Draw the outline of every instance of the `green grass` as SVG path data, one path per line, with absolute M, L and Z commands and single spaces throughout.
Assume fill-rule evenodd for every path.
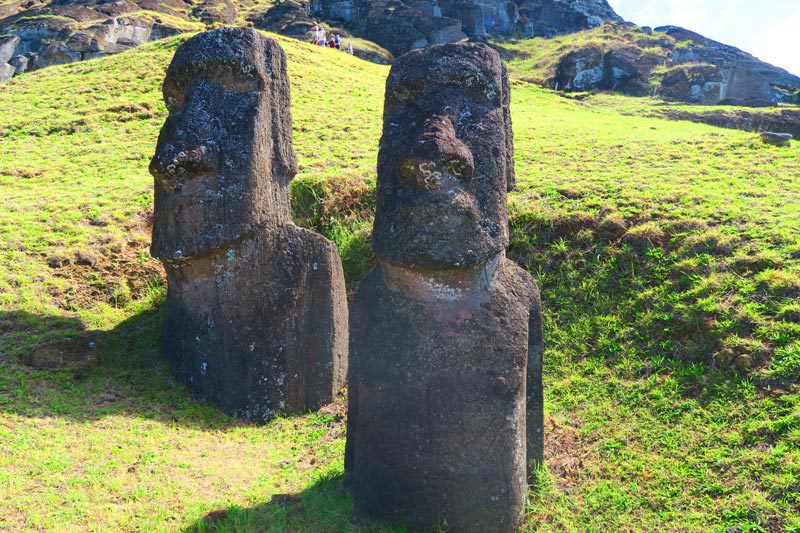
M 651 101 L 604 95 L 580 101 L 562 98 L 519 80 L 512 85 L 518 188 L 511 196 L 512 257 L 534 274 L 541 284 L 546 316 L 546 464 L 529 499 L 526 530 L 571 530 L 790 531 L 800 531 L 800 193 L 798 144 L 786 149 L 765 147 L 751 134 L 648 116 Z M 279 531 L 402 530 L 355 523 L 347 496 L 341 492 L 344 400 L 319 413 L 283 418 L 261 427 L 227 417 L 214 407 L 195 401 L 157 358 L 158 322 L 164 290 L 160 267 L 147 253 L 152 181 L 146 170 L 165 111 L 158 93 L 164 69 L 181 38 L 174 38 L 105 59 L 54 67 L 18 77 L 0 88 L 0 122 L 0 430 L 0 530 Z M 369 236 L 384 81 L 389 68 L 360 61 L 349 55 L 280 39 L 290 58 L 295 143 L 301 170 L 292 187 L 296 220 L 333 238 L 342 254 L 351 291 L 370 265 Z M 99 365 L 83 372 L 32 370 L 18 363 L 33 347 L 71 337 L 96 343 Z

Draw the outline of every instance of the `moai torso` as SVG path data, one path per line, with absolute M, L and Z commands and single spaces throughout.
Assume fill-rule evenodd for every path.
M 163 260 L 169 281 L 162 336 L 162 353 L 174 363 L 178 376 L 202 398 L 219 403 L 232 414 L 265 420 L 281 411 L 300 412 L 327 404 L 345 383 L 347 343 L 347 306 L 341 262 L 333 245 L 324 238 L 292 224 L 287 185 L 297 170 L 292 149 L 288 83 L 284 53 L 273 41 L 250 29 L 223 29 L 196 35 L 179 48 L 167 72 L 163 93 L 170 111 L 150 167 L 155 179 L 155 208 L 152 253 Z
M 538 290 L 531 276 L 504 257 L 508 238 L 505 191 L 513 185 L 513 151 L 509 116 L 507 75 L 495 51 L 481 45 L 443 45 L 409 53 L 395 63 L 388 79 L 383 133 L 378 164 L 378 203 L 372 244 L 380 263 L 362 282 L 351 308 L 351 325 L 348 431 L 345 472 L 357 512 L 372 518 L 406 523 L 422 529 L 446 522 L 449 531 L 515 532 L 523 514 L 528 472 L 542 456 L 541 315 Z
M 169 292 L 164 314 L 162 351 L 172 362 L 180 379 L 188 383 L 198 395 L 246 418 L 268 419 L 276 413 L 286 411 L 300 412 L 329 403 L 346 379 L 347 335 L 346 295 L 336 283 L 343 275 L 336 251 L 330 242 L 318 235 L 292 225 L 286 225 L 273 232 L 258 233 L 201 259 L 168 265 Z
M 524 506 L 526 479 L 526 390 L 530 349 L 541 357 L 541 346 L 529 346 L 530 335 L 540 340 L 541 332 L 538 317 L 538 291 L 529 276 L 511 261 L 499 256 L 479 287 L 461 287 L 415 272 L 407 272 L 384 266 L 373 270 L 365 280 L 352 307 L 353 373 L 358 376 L 348 393 L 355 397 L 352 453 L 359 465 L 351 485 L 359 512 L 426 528 L 445 519 L 450 531 L 514 531 Z

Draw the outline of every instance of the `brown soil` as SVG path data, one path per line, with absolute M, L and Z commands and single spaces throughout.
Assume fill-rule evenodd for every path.
M 53 276 L 68 281 L 68 288 L 63 290 L 54 287 L 50 288 L 50 294 L 60 308 L 71 311 L 90 308 L 101 302 L 119 307 L 123 307 L 131 301 L 141 298 L 150 287 L 165 285 L 165 274 L 160 262 L 150 257 L 147 244 L 150 239 L 150 213 L 145 212 L 126 228 L 127 242 L 98 241 L 70 257 L 54 256 L 45 259 L 47 266 L 54 270 Z
M 545 425 L 545 463 L 556 484 L 561 490 L 571 486 L 576 486 L 579 482 L 579 476 L 584 467 L 584 461 L 594 462 L 591 457 L 593 453 L 589 445 L 581 436 L 578 428 L 566 425 L 560 425 L 552 419 L 547 419 Z

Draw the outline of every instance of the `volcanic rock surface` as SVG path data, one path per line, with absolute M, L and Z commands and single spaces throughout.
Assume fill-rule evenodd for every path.
M 54 0 L 47 2 L 28 1 L 4 4 L 0 17 L 0 82 L 9 65 L 13 67 L 11 76 L 53 65 L 85 60 L 116 53 L 132 48 L 141 44 L 192 29 L 193 25 L 189 18 L 187 5 L 180 0 L 147 0 L 106 2 L 93 0 Z
M 516 532 L 523 515 L 528 476 L 543 455 L 542 365 L 543 343 L 539 291 L 532 277 L 504 255 L 509 241 L 506 193 L 514 187 L 513 140 L 510 116 L 510 87 L 507 72 L 497 52 L 480 43 L 440 45 L 410 52 L 395 61 L 387 81 L 383 129 L 378 158 L 377 203 L 372 245 L 379 263 L 362 282 L 351 306 L 350 374 L 348 380 L 349 405 L 345 473 L 358 514 L 428 530 L 444 519 L 450 531 Z
M 717 42 L 685 29 L 672 26 L 656 28 L 654 32 L 645 31 L 630 23 L 605 25 L 596 37 L 609 36 L 609 40 L 598 38 L 587 44 L 569 51 L 559 59 L 549 86 L 566 91 L 615 90 L 628 94 L 639 96 L 650 94 L 666 99 L 708 105 L 723 104 L 756 107 L 770 106 L 782 103 L 800 103 L 800 78 L 778 67 L 768 64 L 737 48 Z
M 171 361 L 180 379 L 188 384 L 199 397 L 221 404 L 229 413 L 265 421 L 278 412 L 304 412 L 330 402 L 343 386 L 346 372 L 348 331 L 346 295 L 341 261 L 333 244 L 323 237 L 291 223 L 288 186 L 298 169 L 292 147 L 291 105 L 285 53 L 273 40 L 250 28 L 225 28 L 195 35 L 178 49 L 169 67 L 163 88 L 165 102 L 170 112 L 161 131 L 150 169 L 155 179 L 152 255 L 163 261 L 168 281 L 161 346 L 163 355 Z
M 354 25 L 362 35 L 398 55 L 414 48 L 457 41 L 467 37 L 477 40 L 484 40 L 490 37 L 504 37 L 515 33 L 525 37 L 558 35 L 595 27 L 605 22 L 622 20 L 604 0 L 418 0 L 311 0 L 311 12 L 325 19 L 342 21 Z

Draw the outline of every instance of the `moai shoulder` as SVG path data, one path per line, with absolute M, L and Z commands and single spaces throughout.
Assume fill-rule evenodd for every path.
M 294 225 L 291 221 L 288 186 L 297 169 L 292 144 L 289 85 L 284 52 L 274 41 L 253 30 L 225 28 L 195 35 L 178 49 L 168 69 L 162 92 L 170 114 L 162 128 L 150 169 L 156 181 L 152 255 L 164 261 L 168 282 L 161 350 L 174 365 L 180 379 L 188 383 L 199 397 L 221 404 L 227 411 L 249 418 L 267 419 L 280 411 L 301 412 L 329 402 L 345 382 L 348 332 L 346 298 L 341 262 L 332 243 L 318 235 Z
M 450 531 L 515 532 L 522 517 L 529 469 L 541 458 L 542 415 L 541 388 L 542 339 L 540 294 L 532 277 L 504 256 L 508 242 L 507 191 L 514 187 L 513 151 L 507 72 L 497 53 L 483 44 L 438 45 L 406 54 L 394 63 L 387 82 L 383 130 L 378 159 L 377 209 L 372 244 L 380 263 L 362 282 L 351 308 L 348 438 L 344 470 L 359 514 L 425 528 L 445 520 Z

